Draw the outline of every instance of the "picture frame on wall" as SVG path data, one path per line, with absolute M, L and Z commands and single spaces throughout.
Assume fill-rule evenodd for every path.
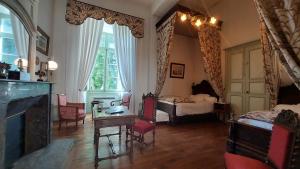
M 170 78 L 180 78 L 184 79 L 185 68 L 185 64 L 175 63 L 171 63 L 170 70 Z
M 47 56 L 48 56 L 49 48 L 49 41 L 50 39 L 48 35 L 38 26 L 37 29 L 36 43 L 36 47 L 37 51 L 38 51 L 43 54 Z

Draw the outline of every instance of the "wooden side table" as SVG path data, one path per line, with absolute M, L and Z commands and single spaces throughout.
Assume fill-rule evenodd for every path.
M 223 114 L 223 122 L 225 123 L 227 119 L 231 118 L 230 117 L 230 113 L 231 109 L 230 103 L 225 103 L 217 102 L 215 103 L 214 104 L 214 111 L 217 115 L 218 119 L 220 118 L 220 114 Z

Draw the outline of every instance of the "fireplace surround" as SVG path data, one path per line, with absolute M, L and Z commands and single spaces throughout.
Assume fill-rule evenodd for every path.
M 17 159 L 23 156 L 46 146 L 51 142 L 51 99 L 52 85 L 51 83 L 39 82 L 17 81 L 13 80 L 0 80 L 0 152 L 0 168 L 4 168 L 6 169 L 10 168 Z

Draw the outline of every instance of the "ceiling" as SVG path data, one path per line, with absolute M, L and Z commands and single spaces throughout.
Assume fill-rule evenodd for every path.
M 215 6 L 215 5 L 221 1 L 222 0 L 179 0 L 179 4 L 189 8 L 193 10 L 198 11 L 202 13 L 209 13 L 209 9 L 210 9 Z

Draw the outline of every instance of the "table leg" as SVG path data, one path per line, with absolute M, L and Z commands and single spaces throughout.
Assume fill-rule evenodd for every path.
M 133 127 L 131 124 L 130 129 L 130 162 L 133 162 L 133 136 L 134 132 L 133 134 L 134 130 L 133 132 Z
M 93 121 L 93 117 L 94 111 L 93 113 L 94 104 L 92 102 L 91 107 L 92 119 Z
M 95 143 L 96 141 L 95 150 L 95 165 L 96 169 L 98 166 L 98 162 L 99 156 L 98 157 L 99 145 L 100 140 L 99 142 L 100 136 L 100 129 L 96 128 L 95 129 Z

